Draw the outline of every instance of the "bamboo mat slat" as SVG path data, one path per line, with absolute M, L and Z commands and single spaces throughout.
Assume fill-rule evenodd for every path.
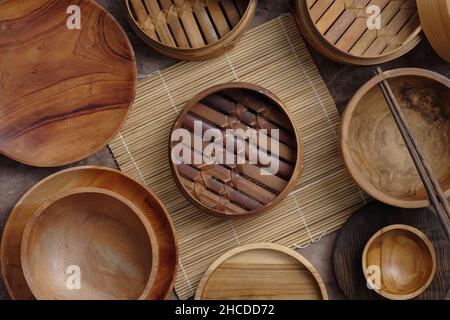
M 140 179 L 159 196 L 169 211 L 174 221 L 180 245 L 180 266 L 175 288 L 181 300 L 194 296 L 199 280 L 210 264 L 225 252 L 239 245 L 256 242 L 274 242 L 294 248 L 302 247 L 317 241 L 325 234 L 338 230 L 350 215 L 370 199 L 352 181 L 346 171 L 339 154 L 338 139 L 339 115 L 333 100 L 312 59 L 298 31 L 292 16 L 286 15 L 249 31 L 237 47 L 221 58 L 204 62 L 184 62 L 154 74 L 139 82 L 137 95 L 132 112 L 122 132 L 110 143 L 110 147 L 122 171 Z M 168 142 L 172 125 L 183 106 L 193 95 L 211 86 L 230 81 L 252 82 L 268 89 L 281 98 L 293 114 L 302 133 L 305 149 L 305 169 L 295 190 L 282 202 L 268 214 L 248 220 L 238 221 L 227 221 L 204 214 L 190 204 L 176 187 L 169 168 Z

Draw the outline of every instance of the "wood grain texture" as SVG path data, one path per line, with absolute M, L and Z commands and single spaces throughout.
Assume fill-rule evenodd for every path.
M 0 3 L 0 30 L 8 30 L 0 32 L 0 88 L 2 95 L 0 102 L 0 153 L 18 161 L 31 165 L 43 167 L 62 166 L 82 159 L 101 149 L 117 134 L 126 118 L 135 95 L 136 79 L 136 66 L 133 50 L 126 35 L 113 16 L 95 3 L 88 0 L 51 0 L 17 1 L 7 0 Z M 81 12 L 81 29 L 69 30 L 66 24 L 68 17 L 67 10 L 70 5 L 79 5 Z
M 415 1 L 407 0 L 320 0 L 308 4 L 305 0 L 295 0 L 294 9 L 298 25 L 306 40 L 323 55 L 338 62 L 354 65 L 373 65 L 393 60 L 413 49 L 421 40 L 421 28 L 416 6 Z M 381 22 L 380 29 L 369 29 L 367 23 L 370 16 L 367 10 L 370 5 L 378 6 L 381 10 Z
M 410 226 L 397 224 L 386 227 L 377 232 L 367 243 L 363 253 L 362 262 L 363 272 L 368 282 L 374 284 L 370 277 L 373 271 L 369 271 L 369 267 L 377 267 L 380 271 L 380 286 L 374 285 L 374 290 L 384 297 L 394 300 L 406 300 L 414 298 L 424 291 L 429 285 L 433 279 L 436 271 L 436 255 L 432 244 L 428 238 L 419 230 Z
M 156 279 L 159 262 L 159 255 L 156 238 L 150 223 L 145 216 L 132 202 L 115 193 L 101 189 L 89 188 L 79 188 L 58 194 L 44 203 L 31 217 L 24 231 L 21 249 L 21 258 L 23 271 L 28 284 L 35 297 L 40 300 L 146 300 Z M 67 287 L 68 277 L 67 271 L 70 266 L 80 267 L 80 288 L 75 290 Z
M 185 129 L 191 133 L 191 164 L 174 164 L 175 148 L 181 141 L 170 142 L 169 151 L 169 161 L 176 183 L 186 197 L 201 210 L 220 217 L 231 218 L 239 218 L 252 217 L 266 212 L 278 204 L 292 190 L 299 178 L 303 167 L 303 144 L 300 133 L 290 112 L 276 96 L 264 88 L 248 83 L 228 83 L 209 88 L 196 95 L 188 101 L 176 120 L 172 130 Z M 216 164 L 209 164 L 203 161 L 197 165 L 194 159 L 194 153 L 200 154 L 204 160 L 204 150 L 211 141 L 204 142 L 204 146 L 197 147 L 194 141 L 195 133 L 195 123 L 201 123 L 203 133 L 208 130 L 218 130 L 222 133 L 223 162 Z M 250 148 L 248 138 L 241 146 L 236 136 L 229 137 L 226 130 L 238 130 L 256 130 L 260 135 L 266 129 L 265 137 L 269 140 L 265 146 L 258 141 L 257 149 Z M 270 157 L 270 163 L 279 162 L 278 172 L 270 174 L 267 164 L 261 164 L 261 160 Z M 279 150 L 271 147 L 272 130 L 279 130 Z M 238 153 L 241 149 L 245 150 L 245 164 L 238 163 Z M 233 159 L 233 163 L 225 163 L 226 159 Z M 258 163 L 252 163 L 250 159 L 257 159 Z M 233 148 L 229 148 L 230 140 Z
M 390 112 L 385 99 L 378 85 L 383 79 L 387 79 L 397 99 L 416 140 L 427 158 L 446 195 L 450 197 L 450 80 L 438 74 L 422 69 L 407 68 L 388 71 L 370 80 L 357 92 L 349 103 L 342 117 L 341 128 L 341 149 L 347 168 L 354 179 L 365 191 L 375 198 L 385 203 L 399 207 L 412 208 L 425 207 L 429 205 L 428 196 L 396 124 Z
M 21 242 L 26 225 L 35 211 L 46 201 L 59 192 L 66 192 L 78 188 L 99 188 L 116 193 L 133 203 L 147 218 L 155 233 L 157 245 L 159 249 L 159 267 L 157 271 L 157 278 L 149 295 L 149 299 L 167 299 L 172 293 L 173 284 L 175 280 L 178 264 L 178 247 L 173 224 L 166 210 L 156 196 L 146 187 L 119 171 L 101 167 L 79 167 L 65 170 L 57 173 L 43 180 L 27 192 L 17 204 L 13 210 L 8 220 L 3 233 L 1 245 L 1 265 L 4 282 L 11 298 L 22 300 L 35 299 L 27 284 L 21 266 Z
M 340 288 L 348 299 L 357 300 L 368 300 L 383 299 L 375 291 L 368 289 L 362 268 L 362 262 L 363 251 L 370 238 L 379 230 L 389 225 L 402 224 L 408 225 L 420 230 L 427 236 L 433 245 L 436 255 L 436 273 L 434 279 L 425 291 L 414 299 L 427 300 L 444 299 L 450 287 L 450 245 L 444 231 L 436 214 L 428 209 L 401 209 L 388 206 L 377 202 L 367 205 L 350 217 L 337 236 L 333 252 L 332 260 L 335 276 Z
M 327 300 L 328 296 L 323 281 L 318 273 L 308 260 L 293 250 L 282 246 L 268 243 L 244 245 L 228 252 L 212 264 L 201 280 L 196 295 L 196 300 Z
M 444 59 L 450 63 L 450 31 L 449 33 L 450 25 L 450 1 L 446 0 L 437 0 L 433 1 L 421 0 L 417 0 L 417 5 L 420 17 L 421 24 L 427 38 L 436 52 Z
M 175 59 L 184 60 L 205 60 L 217 57 L 234 47 L 243 35 L 250 24 L 255 13 L 257 0 L 215 0 L 211 1 L 199 0 L 163 0 L 159 1 L 153 0 L 122 0 L 125 12 L 132 27 L 136 32 L 149 46 L 163 54 Z

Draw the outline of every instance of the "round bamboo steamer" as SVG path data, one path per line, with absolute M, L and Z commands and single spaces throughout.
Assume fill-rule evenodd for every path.
M 354 95 L 343 114 L 341 124 L 341 150 L 345 164 L 352 177 L 360 187 L 373 197 L 384 203 L 403 208 L 423 208 L 430 205 L 428 196 L 379 86 L 380 81 L 387 80 L 391 86 L 415 138 L 425 154 L 446 195 L 450 197 L 450 80 L 439 74 L 424 69 L 407 68 L 387 71 L 371 79 Z
M 21 249 L 21 259 L 23 271 L 28 284 L 35 297 L 40 300 L 144 300 L 148 299 L 155 282 L 159 265 L 159 256 L 157 240 L 150 223 L 142 212 L 129 200 L 113 192 L 95 188 L 77 188 L 57 195 L 43 204 L 30 219 L 24 231 Z M 68 286 L 68 269 L 72 266 L 79 268 L 79 288 Z
M 436 52 L 444 59 L 450 63 L 450 0 L 417 0 L 417 5 L 423 30 L 427 38 Z
M 196 293 L 195 300 L 324 300 L 328 300 L 327 290 L 322 279 L 317 271 L 308 260 L 294 250 L 273 243 L 260 243 L 247 245 L 236 248 L 226 253 L 212 264 L 208 269 L 201 280 Z
M 294 118 L 280 100 L 272 93 L 265 89 L 251 83 L 227 83 L 208 88 L 191 99 L 182 110 L 173 127 L 172 132 L 183 129 L 188 131 L 191 144 L 191 157 L 198 153 L 202 156 L 202 164 L 196 163 L 192 157 L 187 164 L 174 149 L 180 145 L 180 141 L 169 142 L 169 160 L 173 176 L 180 190 L 194 206 L 207 213 L 224 218 L 247 218 L 266 213 L 288 195 L 298 180 L 303 168 L 303 145 L 299 130 L 295 124 Z M 225 161 L 229 155 L 233 157 L 233 163 L 216 160 L 221 158 L 215 153 L 206 161 L 203 153 L 211 142 L 206 142 L 200 147 L 196 146 L 194 141 L 195 123 L 201 121 L 203 133 L 209 130 L 219 130 L 222 135 L 223 153 L 220 157 Z M 237 142 L 236 135 L 232 135 L 233 152 L 229 147 L 228 129 L 251 129 L 258 133 L 265 135 L 268 141 L 266 147 L 258 141 L 258 150 L 252 149 L 248 139 L 240 146 Z M 268 163 L 261 163 L 262 156 L 272 155 L 278 152 L 277 156 L 268 159 L 272 165 L 274 159 L 279 159 L 277 172 L 269 172 Z M 279 132 L 279 151 L 269 145 L 273 128 Z M 238 163 L 238 150 L 242 147 L 245 152 L 245 163 Z M 259 130 L 267 130 L 266 135 Z M 175 164 L 174 159 L 182 164 Z
M 180 60 L 205 60 L 215 58 L 232 49 L 244 34 L 251 22 L 256 10 L 257 0 L 216 0 L 212 1 L 202 0 L 122 0 L 131 26 L 142 39 L 155 50 L 169 57 Z
M 422 40 L 420 22 L 415 1 L 381 0 L 370 1 L 366 0 L 296 0 L 295 9 L 298 26 L 309 44 L 322 54 L 331 59 L 338 62 L 353 65 L 371 65 L 378 64 L 393 60 L 405 54 L 415 47 Z M 378 5 L 381 10 L 381 30 L 370 30 L 367 23 L 369 15 L 366 11 L 369 4 Z
M 371 237 L 364 249 L 362 259 L 363 272 L 366 279 L 373 289 L 379 294 L 387 299 L 396 300 L 408 300 L 416 297 L 426 290 L 432 281 L 436 272 L 436 254 L 433 245 L 426 235 L 419 230 L 410 226 L 397 224 L 383 228 Z

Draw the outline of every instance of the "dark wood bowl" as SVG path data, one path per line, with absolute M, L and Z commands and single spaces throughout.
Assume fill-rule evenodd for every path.
M 74 300 L 100 300 L 147 299 L 156 278 L 159 260 L 157 239 L 149 222 L 136 206 L 125 198 L 110 191 L 92 188 L 81 188 L 57 195 L 38 209 L 28 223 L 23 235 L 22 248 L 22 266 L 27 283 L 37 299 Z M 72 272 L 79 272 L 79 282 L 70 283 L 69 277 Z
M 436 270 L 436 256 L 435 251 L 431 242 L 422 232 L 415 228 L 405 225 L 391 225 L 380 230 L 369 240 L 365 247 L 362 258 L 363 272 L 368 282 L 374 290 L 382 296 L 389 299 L 396 300 L 405 300 L 414 298 L 423 292 L 430 284 L 434 277 Z
M 289 194 L 299 179 L 303 166 L 303 146 L 301 137 L 293 117 L 280 100 L 271 92 L 254 84 L 244 83 L 228 83 L 209 88 L 193 97 L 182 110 L 173 127 L 169 151 L 171 169 L 177 185 L 190 202 L 200 209 L 213 215 L 225 218 L 245 218 L 265 213 L 276 205 Z M 237 132 L 230 134 L 228 129 L 242 129 L 242 132 L 251 129 L 268 139 L 269 143 L 265 146 L 258 139 L 258 149 L 250 147 L 250 139 L 242 140 Z M 211 139 L 198 146 L 194 141 L 195 127 L 199 122 L 203 134 L 210 132 L 220 133 L 222 138 Z M 276 129 L 279 133 L 279 146 L 278 151 L 269 141 Z M 185 151 L 179 151 L 180 143 L 191 143 L 189 150 L 190 156 L 182 158 Z M 270 172 L 267 165 L 273 162 L 277 157 L 279 161 L 278 168 L 273 167 L 277 172 Z M 222 146 L 221 150 L 216 148 L 210 152 L 208 146 L 218 142 Z M 174 135 L 182 130 L 188 135 L 180 139 Z M 195 158 L 196 154 L 205 155 L 198 162 Z M 262 154 L 269 155 L 264 166 Z M 262 133 L 261 129 L 266 130 L 266 134 Z M 238 161 L 240 153 L 242 161 Z M 237 140 L 244 141 L 241 145 Z
M 446 195 L 450 197 L 450 80 L 439 74 L 423 69 L 406 68 L 388 71 L 370 80 L 357 92 L 349 103 L 342 117 L 341 128 L 341 150 L 346 165 L 351 175 L 361 188 L 380 201 L 397 207 L 410 208 L 423 208 L 429 205 L 428 196 L 379 86 L 382 79 L 387 79 L 418 142 L 425 154 Z

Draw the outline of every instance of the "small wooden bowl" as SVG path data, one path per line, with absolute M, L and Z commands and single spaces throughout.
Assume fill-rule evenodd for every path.
M 21 254 L 23 272 L 30 288 L 37 299 L 44 300 L 120 300 L 147 299 L 156 279 L 159 260 L 156 237 L 149 222 L 136 206 L 123 197 L 112 192 L 93 188 L 81 188 L 57 195 L 38 209 L 28 223 L 23 235 Z M 79 289 L 68 286 L 71 273 L 75 272 L 74 265 L 80 272 Z
M 0 86 L 1 90 L 0 107 L 0 153 L 15 160 L 29 165 L 41 167 L 54 167 L 66 165 L 83 159 L 93 154 L 102 148 L 117 135 L 125 121 L 135 96 L 136 86 L 136 63 L 133 49 L 126 34 L 113 16 L 94 1 L 84 0 L 61 0 L 57 1 L 41 0 L 31 1 L 0 1 L 0 71 Z M 73 22 L 76 10 L 68 14 L 68 9 L 79 8 L 81 20 L 81 29 L 69 29 L 67 22 Z
M 268 243 L 246 245 L 232 250 L 222 256 L 209 267 L 199 284 L 195 299 L 200 300 L 319 300 L 328 300 L 327 290 L 319 274 L 308 260 L 294 250 L 279 245 Z
M 356 93 L 349 103 L 342 117 L 341 128 L 341 148 L 344 160 L 348 170 L 359 186 L 372 196 L 380 201 L 397 207 L 408 208 L 423 208 L 429 205 L 428 197 L 421 180 L 380 89 L 378 84 L 384 79 L 388 80 L 416 139 L 430 162 L 432 168 L 447 196 L 450 196 L 450 80 L 438 74 L 422 69 L 407 68 L 388 71 L 370 80 Z
M 222 0 L 218 1 L 194 0 L 123 0 L 128 19 L 132 27 L 142 39 L 154 49 L 167 56 L 182 60 L 205 60 L 219 56 L 233 47 L 242 36 L 251 22 L 256 10 L 257 0 Z
M 414 48 L 421 40 L 421 27 L 415 1 L 401 1 L 393 0 L 371 1 L 370 4 L 378 4 L 381 10 L 381 29 L 368 29 L 368 19 L 371 15 L 366 12 L 370 1 L 359 1 L 335 0 L 295 0 L 295 8 L 297 21 L 300 29 L 308 42 L 323 55 L 338 62 L 355 65 L 370 65 L 383 63 L 397 58 Z
M 294 118 L 275 95 L 257 85 L 246 83 L 229 83 L 212 87 L 194 96 L 186 105 L 175 122 L 172 132 L 172 136 L 180 130 L 186 131 L 191 144 L 189 162 L 174 163 L 174 160 L 180 160 L 177 149 L 181 144 L 177 137 L 170 142 L 169 151 L 171 169 L 177 185 L 187 198 L 198 208 L 213 215 L 226 218 L 245 218 L 265 213 L 279 203 L 294 187 L 303 169 L 303 146 L 299 131 L 295 125 Z M 261 134 L 260 129 L 266 129 L 269 137 L 272 133 L 272 129 L 279 129 L 279 164 L 277 172 L 269 173 L 259 160 L 261 153 L 249 147 L 249 140 L 245 141 L 244 146 L 237 146 L 236 135 L 231 135 L 234 140 L 226 139 L 228 129 L 254 129 Z M 194 141 L 195 124 L 201 122 L 202 132 L 211 129 L 221 132 L 223 149 L 212 156 L 202 158 L 201 163 L 197 163 L 193 156 L 207 150 L 207 145 L 213 144 L 212 139 L 200 146 L 196 145 Z M 246 157 L 245 164 L 237 163 L 238 150 L 242 147 Z M 258 140 L 259 148 L 269 148 L 275 154 L 275 148 L 265 147 Z M 227 142 L 232 141 L 232 148 L 227 148 Z M 232 161 L 228 162 L 227 156 L 231 156 Z M 256 159 L 255 154 L 259 161 L 249 161 Z
M 430 284 L 434 277 L 436 270 L 436 256 L 435 251 L 431 242 L 422 232 L 412 227 L 405 225 L 392 225 L 382 229 L 372 236 L 366 245 L 363 253 L 362 262 L 364 275 L 372 288 L 383 297 L 394 300 L 405 300 L 414 298 L 423 292 Z M 376 286 L 376 280 L 373 280 L 379 276 L 379 284 Z

